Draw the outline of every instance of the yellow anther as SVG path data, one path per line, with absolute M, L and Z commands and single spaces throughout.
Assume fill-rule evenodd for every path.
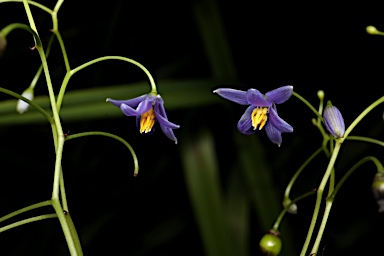
M 255 108 L 252 113 L 251 117 L 253 129 L 256 130 L 259 125 L 259 130 L 260 130 L 264 127 L 266 123 L 268 118 L 267 114 L 268 112 L 268 108 Z
M 153 108 L 151 108 L 151 109 L 141 115 L 140 122 L 140 133 L 146 133 L 150 132 L 153 126 L 154 126 L 155 120 L 155 114 Z

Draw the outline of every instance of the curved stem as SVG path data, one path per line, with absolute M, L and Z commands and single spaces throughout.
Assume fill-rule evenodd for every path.
M 0 87 L 0 92 L 2 92 L 19 99 L 24 101 L 26 102 L 38 111 L 46 118 L 49 123 L 53 124 L 54 122 L 54 121 L 50 115 L 43 109 L 38 105 L 32 101 L 12 91 Z
M 30 85 L 30 87 L 34 89 L 39 79 L 43 69 L 43 65 L 40 65 L 40 66 L 33 79 Z M 50 53 L 51 47 L 55 38 L 55 36 L 53 35 L 51 35 L 49 41 L 47 45 L 46 54 L 47 59 Z
M 13 223 L 8 225 L 1 228 L 0 229 L 0 233 L 16 227 L 33 222 L 46 219 L 52 218 L 56 218 L 58 216 L 55 214 L 44 214 L 46 215 L 42 215 L 26 219 L 16 222 Z
M 95 63 L 107 60 L 120 60 L 128 62 L 137 66 L 145 72 L 150 82 L 151 88 L 151 93 L 157 94 L 157 90 L 156 85 L 152 76 L 150 73 L 143 65 L 136 61 L 132 59 L 124 57 L 118 56 L 104 56 L 106 57 L 101 57 L 88 62 L 78 67 L 67 73 L 67 74 L 63 81 L 58 97 L 57 101 L 57 105 L 58 109 L 60 109 L 67 85 L 70 78 L 73 75 L 77 72 Z
M 61 49 L 65 65 L 67 73 L 68 71 L 69 73 L 71 69 L 70 66 L 66 51 L 63 40 L 62 39 L 60 32 L 58 30 L 54 30 L 54 32 L 53 32 L 56 36 L 59 42 Z
M 6 215 L 0 218 L 0 222 L 2 222 L 13 217 L 28 211 L 42 207 L 51 205 L 51 201 L 49 200 L 47 201 L 45 201 L 34 204 L 23 208 Z
M 351 174 L 359 167 L 363 164 L 369 161 L 371 161 L 375 164 L 377 168 L 377 172 L 379 172 L 384 173 L 384 169 L 382 164 L 381 163 L 377 158 L 370 156 L 369 156 L 362 159 L 353 166 L 343 177 L 338 183 L 335 189 L 332 194 L 333 195 L 330 195 L 328 200 L 329 200 L 333 201 L 337 193 L 341 187 Z
M 344 134 L 344 139 L 348 137 L 349 134 L 360 121 L 372 110 L 377 106 L 382 103 L 384 102 L 384 96 L 383 96 L 377 100 L 365 109 L 352 123 L 346 130 Z
M 138 160 L 136 155 L 133 149 L 129 143 L 120 137 L 110 133 L 94 131 L 95 132 L 86 132 L 70 135 L 66 137 L 66 141 L 67 140 L 73 139 L 85 136 L 95 135 L 99 135 L 113 138 L 123 143 L 129 150 L 130 151 L 134 161 L 134 176 L 137 176 L 138 174 L 139 169 Z
M 382 141 L 371 138 L 359 136 L 349 136 L 345 139 L 350 140 L 362 141 L 367 142 L 379 145 L 384 147 L 384 142 Z
M 32 1 L 28 1 L 29 4 L 37 7 L 50 14 L 51 15 L 53 11 L 45 6 L 39 3 Z M 0 3 L 11 2 L 23 2 L 23 0 L 0 0 Z
M 296 172 L 292 178 L 291 179 L 289 183 L 286 188 L 284 195 L 285 198 L 289 198 L 290 191 L 293 185 L 298 177 L 307 165 L 322 151 L 322 148 L 319 148 L 304 162 Z
M 337 193 L 341 187 L 348 178 L 357 168 L 363 164 L 368 161 L 372 161 L 376 166 L 378 170 L 378 172 L 384 173 L 384 170 L 382 165 L 378 159 L 370 156 L 371 157 L 366 157 L 362 159 L 351 168 L 343 177 L 339 182 L 333 192 L 326 200 L 326 205 L 325 210 L 321 224 L 319 229 L 318 234 L 314 243 L 311 255 L 317 253 L 321 240 L 330 212 L 334 199 Z
M 300 255 L 305 256 L 311 239 L 318 215 L 319 212 L 322 199 L 323 192 L 326 184 L 332 171 L 340 149 L 342 144 L 342 140 L 337 140 L 336 143 L 335 147 L 333 151 L 326 171 L 323 177 L 319 187 L 317 190 L 317 195 L 314 212 L 312 218 L 310 226 L 308 231 L 307 236 Z
M 316 193 L 316 191 L 314 190 L 312 191 L 310 191 L 296 198 L 282 210 L 275 222 L 272 229 L 278 231 L 279 226 L 284 216 L 288 210 L 291 206 L 292 205 L 301 200 L 307 197 Z
M 295 92 L 293 92 L 293 95 L 303 102 L 306 105 L 312 110 L 319 119 L 323 122 L 323 118 L 322 117 L 314 107 L 306 100 L 301 96 Z

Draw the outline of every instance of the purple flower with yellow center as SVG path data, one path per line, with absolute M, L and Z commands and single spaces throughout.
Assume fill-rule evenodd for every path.
M 116 106 L 119 107 L 126 116 L 136 116 L 136 120 L 138 128 L 141 133 L 150 134 L 154 132 L 154 125 L 157 121 L 160 125 L 160 127 L 165 135 L 172 140 L 177 144 L 177 140 L 174 134 L 173 129 L 179 128 L 180 126 L 168 121 L 164 106 L 164 102 L 161 96 L 158 94 L 149 93 L 132 99 L 126 100 L 115 100 L 108 98 L 106 101 L 111 103 Z
M 293 86 L 284 86 L 268 92 L 264 95 L 255 89 L 249 89 L 248 91 L 244 91 L 226 88 L 217 89 L 213 92 L 226 99 L 242 105 L 250 105 L 240 119 L 237 125 L 239 131 L 244 134 L 253 134 L 264 127 L 268 137 L 272 142 L 280 146 L 282 142 L 282 138 L 281 133 L 286 132 L 292 132 L 294 128 L 278 116 L 275 104 L 279 104 L 283 103 L 289 99 L 293 92 Z

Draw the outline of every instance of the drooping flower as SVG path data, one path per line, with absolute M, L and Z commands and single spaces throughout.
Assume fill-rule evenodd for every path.
M 336 138 L 338 138 L 343 137 L 345 130 L 345 126 L 343 118 L 340 111 L 334 106 L 332 106 L 330 102 L 329 102 L 324 110 L 323 115 L 325 125 L 328 131 Z
M 293 86 L 284 86 L 268 92 L 264 95 L 255 89 L 249 89 L 248 91 L 244 91 L 226 88 L 219 88 L 213 92 L 224 98 L 242 105 L 250 105 L 240 119 L 237 125 L 239 131 L 244 134 L 252 134 L 265 127 L 268 138 L 274 143 L 280 146 L 282 142 L 282 138 L 281 133 L 286 132 L 293 132 L 293 127 L 279 117 L 276 108 L 276 104 L 281 104 L 289 99 L 293 92 Z
M 154 125 L 156 121 L 160 124 L 161 129 L 166 136 L 177 144 L 177 140 L 174 134 L 173 129 L 179 128 L 180 126 L 173 123 L 169 122 L 166 114 L 164 106 L 164 102 L 161 96 L 158 94 L 149 93 L 132 99 L 126 100 L 114 100 L 109 98 L 108 97 L 106 101 L 111 103 L 116 106 L 120 108 L 125 115 L 130 116 L 136 116 L 137 124 L 138 128 L 141 133 L 151 134 L 154 130 Z

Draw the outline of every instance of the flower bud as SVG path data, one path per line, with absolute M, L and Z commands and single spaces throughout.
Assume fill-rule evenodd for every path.
M 263 236 L 259 244 L 261 250 L 263 254 L 264 255 L 271 256 L 275 256 L 279 255 L 280 252 L 282 247 L 282 243 L 281 241 L 279 232 L 275 230 L 269 230 L 269 232 Z
M 371 25 L 366 27 L 366 32 L 369 34 L 375 35 L 378 34 L 378 30 L 373 26 Z
M 287 212 L 293 214 L 297 214 L 297 208 L 298 208 L 296 204 L 295 203 L 291 204 L 292 202 L 289 198 L 285 198 L 283 201 L 283 206 L 286 207 L 289 205 L 290 205 L 287 210 Z
M 330 102 L 329 102 L 324 110 L 323 116 L 325 125 L 328 131 L 336 138 L 338 138 L 343 137 L 345 130 L 345 126 L 343 118 L 340 111 L 334 106 L 332 106 Z
M 17 105 L 16 110 L 21 114 L 27 111 L 29 106 L 29 104 L 28 103 L 24 101 L 19 99 L 17 103 Z M 33 100 L 34 96 L 34 92 L 32 88 L 30 87 L 29 86 L 22 94 L 22 96 L 30 100 Z
M 318 98 L 321 100 L 323 100 L 325 95 L 325 94 L 323 90 L 319 90 L 317 93 Z
M 375 198 L 379 207 L 378 212 L 384 212 L 384 174 L 378 172 L 374 177 L 373 183 L 372 186 L 372 191 Z

